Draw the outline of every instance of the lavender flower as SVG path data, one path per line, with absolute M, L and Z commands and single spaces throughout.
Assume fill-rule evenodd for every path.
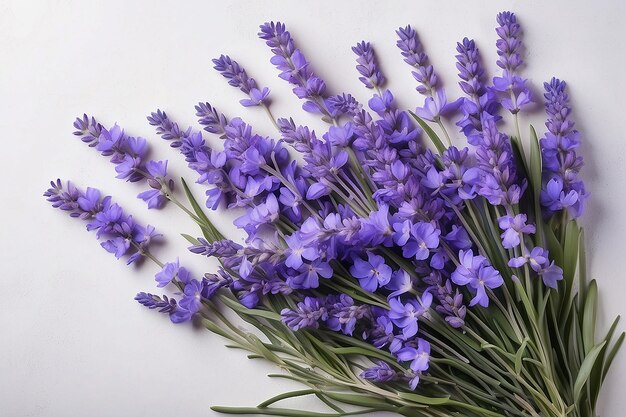
M 548 251 L 540 247 L 535 247 L 530 251 L 525 248 L 523 256 L 509 260 L 508 265 L 512 267 L 519 268 L 526 264 L 528 264 L 542 279 L 545 285 L 556 290 L 557 286 L 557 282 L 563 279 L 563 270 L 548 259 Z
M 111 156 L 110 161 L 116 165 L 117 178 L 133 182 L 146 181 L 151 189 L 139 194 L 138 197 L 148 203 L 148 208 L 162 208 L 168 200 L 167 196 L 173 189 L 174 181 L 167 177 L 167 161 L 147 161 L 148 147 L 147 142 L 144 138 L 128 136 L 117 124 L 110 129 L 104 129 L 93 117 L 89 119 L 85 114 L 82 118 L 77 118 L 73 125 L 78 129 L 73 133 L 78 136 L 91 147 L 95 147 L 104 156 Z
M 357 64 L 356 68 L 361 76 L 359 79 L 368 89 L 380 89 L 385 82 L 385 78 L 382 73 L 376 60 L 372 46 L 369 42 L 362 41 L 352 48 L 352 50 L 357 56 Z
M 457 285 L 468 286 L 475 292 L 475 296 L 470 302 L 470 307 L 478 304 L 486 308 L 489 304 L 489 298 L 486 292 L 486 288 L 493 289 L 500 287 L 505 282 L 498 271 L 489 265 L 485 257 L 479 255 L 474 257 L 472 250 L 459 252 L 459 264 L 451 276 L 451 280 Z
M 428 311 L 432 302 L 432 294 L 429 292 L 425 292 L 420 299 L 417 298 L 408 300 L 407 303 L 403 303 L 398 297 L 389 299 L 389 304 L 390 308 L 389 317 L 396 326 L 401 329 L 404 337 L 409 338 L 416 335 L 418 330 L 418 319 Z
M 266 87 L 260 89 L 254 79 L 248 76 L 246 72 L 236 61 L 232 60 L 229 56 L 221 55 L 218 59 L 213 59 L 214 69 L 221 73 L 228 80 L 230 85 L 236 87 L 249 96 L 249 98 L 239 101 L 244 107 L 248 107 L 268 104 L 269 89 Z
M 438 78 L 433 69 L 432 65 L 428 65 L 428 57 L 424 51 L 421 43 L 418 38 L 416 31 L 409 25 L 404 28 L 399 28 L 396 32 L 399 38 L 396 44 L 400 50 L 405 62 L 417 70 L 411 73 L 419 83 L 415 90 L 424 95 L 433 96 L 438 84 Z
M 532 94 L 530 89 L 527 85 L 527 80 L 516 75 L 516 72 L 523 63 L 521 52 L 523 47 L 521 39 L 521 28 L 514 13 L 508 12 L 498 13 L 497 20 L 499 26 L 495 29 L 500 39 L 496 43 L 499 58 L 496 63 L 503 71 L 501 77 L 494 77 L 493 82 L 495 90 L 501 93 L 501 105 L 514 114 L 519 112 L 520 108 L 528 104 L 532 101 Z
M 398 378 L 397 372 L 393 370 L 389 364 L 383 361 L 377 361 L 375 366 L 366 369 L 359 375 L 363 378 L 377 383 L 392 381 Z
M 576 149 L 579 145 L 579 132 L 574 129 L 574 122 L 570 119 L 571 109 L 569 105 L 569 97 L 565 90 L 566 82 L 553 78 L 550 83 L 544 83 L 545 91 L 545 106 L 548 117 L 546 124 L 548 131 L 540 141 L 541 145 L 543 164 L 543 179 L 544 183 L 541 195 L 541 203 L 549 215 L 566 209 L 573 219 L 582 215 L 584 208 L 584 202 L 588 195 L 582 181 L 578 178 L 578 174 L 583 164 L 582 158 L 576 154 Z
M 359 280 L 361 287 L 367 291 L 371 292 L 375 292 L 378 287 L 386 285 L 391 280 L 392 270 L 385 262 L 384 258 L 369 252 L 367 254 L 367 262 L 359 257 L 353 258 L 354 264 L 350 269 L 350 273 Z
M 176 279 L 184 283 L 190 282 L 190 275 L 189 271 L 185 268 L 180 266 L 178 258 L 175 262 L 166 263 L 161 271 L 155 275 L 155 280 L 158 282 L 157 287 L 163 287 L 167 285 L 175 279 Z
M 484 77 L 485 72 L 481 63 L 479 50 L 474 41 L 464 37 L 461 43 L 457 43 L 457 67 L 461 80 L 459 84 L 461 88 L 468 96 L 463 102 L 460 108 L 463 114 L 463 118 L 457 123 L 461 130 L 467 137 L 470 144 L 477 145 L 480 139 L 479 135 L 482 130 L 482 124 L 481 120 L 483 112 L 487 113 L 498 120 L 497 113 L 499 106 L 496 96 L 492 90 L 486 87 Z
M 61 180 L 57 179 L 56 181 L 51 181 L 51 187 L 44 194 L 53 207 L 69 212 L 70 216 L 90 221 L 87 225 L 87 230 L 96 232 L 96 238 L 104 240 L 100 243 L 104 249 L 113 254 L 118 259 L 128 254 L 127 265 L 136 262 L 146 254 L 151 243 L 160 236 L 151 225 L 144 227 L 135 222 L 132 216 L 126 215 L 120 206 L 111 202 L 111 196 L 102 198 L 99 190 L 90 188 L 84 193 L 70 182 L 67 182 L 67 189 L 64 189 Z
M 144 306 L 150 309 L 157 309 L 158 312 L 168 314 L 172 323 L 180 323 L 188 321 L 191 316 L 187 311 L 179 307 L 175 299 L 166 297 L 165 295 L 159 296 L 143 292 L 139 292 L 134 299 Z
M 326 304 L 328 312 L 328 317 L 325 324 L 330 330 L 339 331 L 347 335 L 352 336 L 358 322 L 366 317 L 370 317 L 370 307 L 366 304 L 356 305 L 351 297 L 345 294 L 340 294 L 339 297 L 328 296 L 326 300 Z
M 326 86 L 324 81 L 316 76 L 310 68 L 310 64 L 300 50 L 296 48 L 290 33 L 286 29 L 284 24 L 280 22 L 267 22 L 260 26 L 259 38 L 264 39 L 274 55 L 270 61 L 280 72 L 279 77 L 296 86 L 292 91 L 300 98 L 306 100 L 303 106 L 304 111 L 315 113 L 320 113 L 329 118 L 333 117 L 329 111 L 325 102 L 326 94 Z
M 305 297 L 304 301 L 297 303 L 297 310 L 283 309 L 281 312 L 282 320 L 290 329 L 295 330 L 306 328 L 319 328 L 319 322 L 327 319 L 328 314 L 325 307 L 317 298 L 311 297 Z
M 503 248 L 510 249 L 517 247 L 520 244 L 523 234 L 531 234 L 535 233 L 535 226 L 531 224 L 526 225 L 527 217 L 525 214 L 519 214 L 514 217 L 510 216 L 504 216 L 498 219 L 499 226 L 504 231 L 501 235 Z

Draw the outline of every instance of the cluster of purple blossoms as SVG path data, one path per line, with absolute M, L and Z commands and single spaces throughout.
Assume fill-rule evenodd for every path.
M 362 41 L 352 48 L 352 50 L 357 56 L 357 64 L 356 68 L 361 76 L 359 79 L 368 89 L 378 89 L 385 83 L 385 79 L 377 63 L 373 48 L 369 42 Z
M 521 39 L 521 28 L 514 13 L 508 12 L 502 12 L 497 15 L 497 22 L 499 26 L 495 29 L 500 39 L 496 43 L 497 51 L 499 58 L 496 63 L 503 70 L 501 77 L 494 77 L 493 82 L 493 88 L 501 97 L 500 103 L 505 108 L 514 114 L 518 113 L 520 109 L 532 101 L 532 94 L 530 89 L 527 84 L 528 80 L 522 78 L 517 74 L 517 70 L 522 66 L 523 62 L 522 54 L 523 46 Z
M 259 88 L 254 78 L 249 77 L 246 72 L 236 61 L 232 60 L 229 56 L 221 55 L 218 59 L 213 59 L 214 69 L 218 71 L 223 76 L 229 80 L 228 83 L 237 88 L 238 88 L 250 97 L 239 102 L 245 107 L 249 107 L 263 105 L 267 105 L 269 101 L 269 90 L 267 87 Z
M 182 154 L 189 167 L 198 175 L 197 183 L 206 185 L 206 206 L 214 211 L 222 204 L 241 213 L 233 224 L 247 232 L 243 245 L 227 239 L 198 238 L 188 250 L 199 255 L 219 258 L 222 268 L 197 280 L 177 261 L 164 264 L 155 277 L 157 287 L 177 286 L 179 299 L 140 292 L 135 299 L 144 306 L 168 314 L 173 322 L 189 321 L 221 289 L 229 291 L 247 308 L 265 308 L 274 296 L 292 307 L 281 310 L 282 322 L 293 331 L 330 331 L 360 339 L 376 348 L 388 350 L 397 363 L 380 362 L 362 372 L 363 378 L 377 382 L 404 381 L 414 390 L 428 368 L 432 348 L 421 326 L 438 315 L 453 329 L 464 328 L 473 308 L 490 308 L 490 302 L 514 276 L 509 268 L 499 271 L 478 239 L 466 220 L 480 210 L 497 219 L 501 240 L 498 249 L 510 256 L 501 264 L 541 278 L 546 286 L 556 289 L 564 274 L 544 248 L 531 244 L 537 229 L 521 211 L 526 184 L 514 156 L 511 139 L 498 128 L 500 106 L 516 114 L 531 98 L 527 83 L 517 73 L 522 64 L 521 29 L 513 13 L 498 14 L 498 64 L 504 72 L 488 86 L 475 41 L 464 38 L 457 46 L 457 66 L 465 98 L 450 102 L 413 28 L 399 28 L 397 45 L 418 83 L 416 90 L 427 98 L 415 115 L 444 129 L 441 119 L 460 109 L 462 115 L 457 124 L 473 148 L 450 146 L 438 153 L 427 149 L 409 113 L 398 108 L 369 42 L 362 41 L 353 47 L 360 81 L 374 93 L 365 108 L 346 92 L 331 96 L 282 23 L 263 23 L 259 35 L 273 51 L 271 62 L 304 102 L 304 110 L 318 114 L 331 125 L 320 133 L 287 119 L 274 120 L 270 111 L 269 89 L 259 87 L 242 66 L 224 54 L 213 61 L 216 70 L 249 97 L 241 101 L 243 107 L 263 106 L 278 130 L 279 140 L 259 135 L 241 118 L 228 118 L 209 103 L 199 103 L 195 110 L 203 130 L 220 138 L 224 149 L 211 148 L 200 131 L 182 128 L 159 109 L 147 118 L 158 134 Z M 574 153 L 579 139 L 571 121 L 565 83 L 555 80 L 546 85 L 547 133 L 541 142 L 544 170 L 541 203 L 549 215 L 565 209 L 574 217 L 580 216 L 586 192 L 577 175 L 583 161 Z M 53 205 L 90 222 L 88 228 L 106 239 L 102 246 L 119 257 L 130 254 L 129 263 L 146 254 L 149 243 L 158 236 L 150 226 L 144 229 L 97 191 L 89 188 L 84 194 L 69 183 L 65 190 L 58 181 L 45 193 Z M 86 116 L 75 121 L 76 135 L 116 163 L 117 176 L 132 182 L 146 180 L 152 189 L 139 195 L 152 207 L 160 207 L 171 197 L 173 182 L 166 177 L 167 161 L 147 161 L 147 140 L 127 136 L 118 125 L 108 130 Z M 283 143 L 293 148 L 301 158 L 292 160 Z M 368 305 L 368 296 L 380 300 Z
M 88 187 L 84 192 L 68 181 L 64 189 L 61 179 L 55 181 L 51 181 L 51 187 L 43 194 L 54 207 L 69 212 L 70 216 L 88 221 L 87 226 L 87 231 L 95 231 L 97 237 L 101 242 L 101 246 L 108 252 L 113 254 L 118 259 L 128 255 L 127 264 L 134 263 L 144 256 L 153 242 L 162 236 L 156 232 L 154 227 L 149 225 L 143 226 L 135 222 L 132 216 L 126 214 L 120 206 L 112 201 L 110 196 L 103 197 L 98 189 Z
M 445 116 L 450 114 L 457 110 L 461 104 L 461 99 L 451 103 L 447 102 L 445 91 L 441 85 L 432 65 L 428 61 L 428 57 L 425 52 L 416 32 L 410 25 L 403 28 L 399 28 L 396 32 L 398 36 L 397 46 L 400 50 L 405 62 L 415 69 L 412 73 L 413 77 L 418 81 L 417 91 L 427 97 L 423 106 L 417 108 L 415 113 L 423 119 L 431 121 L 438 121 L 441 116 Z
M 293 38 L 282 22 L 269 22 L 260 26 L 259 38 L 264 39 L 274 55 L 271 59 L 271 63 L 280 71 L 279 77 L 294 85 L 293 92 L 298 98 L 306 100 L 302 107 L 307 112 L 323 114 L 330 121 L 337 115 L 332 113 L 326 100 L 328 98 L 325 82 L 312 71 L 310 64 L 300 49 L 296 48 Z
M 546 124 L 548 131 L 545 136 L 540 142 L 542 151 L 543 177 L 544 185 L 541 194 L 541 203 L 549 216 L 565 209 L 571 217 L 576 218 L 582 214 L 584 207 L 584 202 L 588 195 L 585 189 L 583 181 L 579 179 L 578 174 L 583 164 L 583 159 L 575 153 L 580 143 L 578 131 L 574 129 L 574 123 L 570 118 L 571 110 L 565 82 L 554 78 L 548 83 L 544 83 L 545 93 L 545 106 L 548 117 Z
M 457 124 L 465 135 L 468 141 L 472 145 L 478 145 L 481 139 L 482 125 L 482 121 L 483 115 L 492 118 L 496 121 L 499 120 L 498 112 L 500 105 L 495 92 L 493 88 L 488 88 L 485 83 L 485 72 L 482 65 L 479 50 L 476 46 L 475 41 L 464 38 L 461 43 L 457 43 L 457 67 L 461 80 L 459 84 L 462 90 L 468 96 L 464 98 L 460 107 L 463 117 Z
M 111 129 L 106 129 L 92 117 L 90 118 L 85 114 L 81 117 L 77 117 L 74 123 L 75 130 L 74 135 L 79 136 L 81 140 L 97 150 L 104 156 L 110 156 L 110 161 L 116 165 L 117 178 L 133 182 L 146 181 L 150 189 L 139 194 L 137 197 L 147 202 L 149 208 L 162 208 L 168 200 L 168 196 L 173 190 L 173 181 L 167 177 L 167 161 L 146 160 L 149 148 L 145 138 L 128 136 L 116 123 Z

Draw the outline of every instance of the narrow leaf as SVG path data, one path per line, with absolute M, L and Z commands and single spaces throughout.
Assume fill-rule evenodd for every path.
M 438 136 L 430 126 L 422 119 L 412 112 L 408 111 L 417 122 L 427 135 L 430 139 L 440 154 L 442 154 L 446 149 L 446 147 Z
M 606 342 L 602 342 L 601 344 L 595 346 L 586 356 L 580 368 L 574 384 L 574 388 L 573 392 L 574 396 L 574 402 L 579 402 L 581 393 L 595 365 L 599 354 L 606 344 Z
M 595 280 L 592 280 L 589 285 L 583 311 L 582 324 L 582 329 L 583 343 L 585 350 L 585 354 L 589 353 L 595 344 L 595 332 L 597 312 L 597 284 Z

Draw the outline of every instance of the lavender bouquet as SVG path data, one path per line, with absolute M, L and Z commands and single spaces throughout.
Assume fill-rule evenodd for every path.
M 113 162 L 118 178 L 148 185 L 139 196 L 153 210 L 172 203 L 198 224 L 200 236 L 183 234 L 194 254 L 219 259 L 220 269 L 198 277 L 176 261 L 163 263 L 150 252 L 152 243 L 163 238 L 154 227 L 141 225 L 110 198 L 94 188 L 80 189 L 71 182 L 53 181 L 45 195 L 53 205 L 86 222 L 106 250 L 130 264 L 147 259 L 157 264 L 156 287 L 172 287 L 173 296 L 139 292 L 135 298 L 140 304 L 167 315 L 174 324 L 193 321 L 226 338 L 229 345 L 275 363 L 283 371 L 269 376 L 299 381 L 304 388 L 279 395 L 251 408 L 212 407 L 222 413 L 312 417 L 330 417 L 384 411 L 410 416 L 475 416 L 594 417 L 600 388 L 625 335 L 614 338 L 618 318 L 603 337 L 596 336 L 597 283 L 586 278 L 583 231 L 577 224 L 588 194 L 578 174 L 583 164 L 565 82 L 555 78 L 543 84 L 547 131 L 538 134 L 533 127 L 521 129 L 517 116 L 529 103 L 541 101 L 518 72 L 523 65 L 520 25 L 512 12 L 497 15 L 498 76 L 488 83 L 475 41 L 465 38 L 457 46 L 456 64 L 464 97 L 450 101 L 413 28 L 398 28 L 397 48 L 410 68 L 425 102 L 413 111 L 398 109 L 369 42 L 354 45 L 359 79 L 374 94 L 365 107 L 347 93 L 332 95 L 281 22 L 261 24 L 259 36 L 273 51 L 271 62 L 304 102 L 302 108 L 329 123 L 321 135 L 289 118 L 275 118 L 270 109 L 270 89 L 259 86 L 237 62 L 223 55 L 213 61 L 215 69 L 244 94 L 243 107 L 262 107 L 276 128 L 276 139 L 260 136 L 242 118 L 228 118 L 207 102 L 195 106 L 202 130 L 223 139 L 223 149 L 209 148 L 200 130 L 181 127 L 160 109 L 147 118 L 158 134 L 180 152 L 206 191 L 208 209 L 227 207 L 241 213 L 234 223 L 248 235 L 241 244 L 225 237 L 194 198 L 185 180 L 168 177 L 166 161 L 148 159 L 148 140 L 131 136 L 117 125 L 107 128 L 86 115 L 75 120 L 75 136 Z M 324 413 L 278 407 L 280 400 L 314 394 L 331 411 Z M 454 135 L 445 129 L 444 119 L 456 121 L 460 134 Z M 251 325 L 244 331 L 232 312 Z

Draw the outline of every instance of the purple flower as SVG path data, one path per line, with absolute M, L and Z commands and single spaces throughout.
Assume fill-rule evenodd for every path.
M 430 250 L 439 247 L 439 242 L 440 230 L 436 229 L 431 223 L 421 222 L 417 222 L 411 226 L 410 234 L 402 247 L 403 256 L 406 258 L 414 258 L 417 260 L 424 260 L 428 258 L 430 254 Z M 402 235 L 396 234 L 396 237 L 401 236 L 397 242 L 399 245 L 404 239 L 405 232 L 404 231 Z
M 228 121 L 225 116 L 207 102 L 204 103 L 200 102 L 195 107 L 199 123 L 204 126 L 205 131 L 218 135 L 222 138 L 224 138 L 225 132 L 225 128 L 228 123 Z
M 397 45 L 400 50 L 405 62 L 416 69 L 412 74 L 419 84 L 416 90 L 420 93 L 432 97 L 438 83 L 438 78 L 434 71 L 432 66 L 428 64 L 428 58 L 424 51 L 421 43 L 418 38 L 416 31 L 409 26 L 403 28 L 399 28 L 396 32 L 399 38 Z
M 167 285 L 171 282 L 176 278 L 181 282 L 186 283 L 190 281 L 190 272 L 180 265 L 178 258 L 175 262 L 170 262 L 165 264 L 161 271 L 155 275 L 155 279 L 157 282 L 157 287 L 163 287 Z
M 407 293 L 413 289 L 413 282 L 411 276 L 404 270 L 401 269 L 396 271 L 392 274 L 391 279 L 385 286 L 385 289 L 392 290 L 388 297 L 389 298 L 396 297 L 403 294 Z
M 157 309 L 159 312 L 168 314 L 172 323 L 181 323 L 190 320 L 191 314 L 186 310 L 179 307 L 175 299 L 163 295 L 162 297 L 144 292 L 141 292 L 136 295 L 134 299 L 144 306 L 150 309 Z
M 319 328 L 319 322 L 325 320 L 329 316 L 325 307 L 318 298 L 310 297 L 305 297 L 303 301 L 298 303 L 296 310 L 284 309 L 281 311 L 282 321 L 292 330 L 296 331 L 305 328 Z
M 439 120 L 441 116 L 446 116 L 458 110 L 463 102 L 463 99 L 458 99 L 452 103 L 448 103 L 444 89 L 438 89 L 434 95 L 426 98 L 425 101 L 424 106 L 416 108 L 415 113 L 418 117 L 426 120 L 435 122 Z
M 534 234 L 536 229 L 532 224 L 526 225 L 527 217 L 525 214 L 519 214 L 514 217 L 508 215 L 498 218 L 499 227 L 504 231 L 501 235 L 503 247 L 507 249 L 511 249 L 516 247 L 520 244 L 522 234 Z
M 496 31 L 500 39 L 496 42 L 499 58 L 496 63 L 503 71 L 502 76 L 493 78 L 494 90 L 501 92 L 501 104 L 512 113 L 516 113 L 525 105 L 532 101 L 532 95 L 530 90 L 527 86 L 527 80 L 523 79 L 515 73 L 523 63 L 521 53 L 523 48 L 521 38 L 521 28 L 514 13 L 508 12 L 502 12 L 497 15 L 498 26 Z
M 361 372 L 360 377 L 368 380 L 381 383 L 391 381 L 397 379 L 397 372 L 393 370 L 389 364 L 383 361 L 377 361 L 375 366 L 368 368 Z
M 246 72 L 236 61 L 232 60 L 229 56 L 221 55 L 218 59 L 213 59 L 214 69 L 221 73 L 225 78 L 229 80 L 229 84 L 238 88 L 251 98 L 239 101 L 243 106 L 247 107 L 267 104 L 267 98 L 269 94 L 269 89 L 265 87 L 260 90 L 254 78 L 248 76 Z
M 320 257 L 317 248 L 311 246 L 307 246 L 296 234 L 284 237 L 289 248 L 286 252 L 288 255 L 285 261 L 285 265 L 298 270 L 303 264 L 303 258 L 309 261 L 313 261 Z
M 519 268 L 526 264 L 528 264 L 542 279 L 546 286 L 556 289 L 558 281 L 563 280 L 563 270 L 548 259 L 548 251 L 540 247 L 534 247 L 529 253 L 526 248 L 523 256 L 511 259 L 508 263 L 509 266 Z
M 416 335 L 418 330 L 418 319 L 429 309 L 432 302 L 432 294 L 429 292 L 423 292 L 421 299 L 409 299 L 405 305 L 398 297 L 389 299 L 389 304 L 390 308 L 389 317 L 393 323 L 395 325 L 402 330 L 403 336 L 408 339 Z
M 200 308 L 202 304 L 202 300 L 203 286 L 201 282 L 195 279 L 191 279 L 185 284 L 183 295 L 179 302 L 180 306 L 192 314 L 196 313 Z
M 489 298 L 486 292 L 486 288 L 493 289 L 500 287 L 504 282 L 502 277 L 498 271 L 487 263 L 487 259 L 482 256 L 473 256 L 472 250 L 465 251 L 461 250 L 459 253 L 459 259 L 460 263 L 452 274 L 451 279 L 455 284 L 463 286 L 468 286 L 477 293 L 470 303 L 470 307 L 478 304 L 484 307 L 489 306 Z
M 417 339 L 417 348 L 409 346 L 400 349 L 396 354 L 399 360 L 404 362 L 411 361 L 410 367 L 413 372 L 418 373 L 424 372 L 429 368 L 430 352 L 430 345 L 425 339 Z
M 541 193 L 540 199 L 542 206 L 546 207 L 551 212 L 556 212 L 565 209 L 574 208 L 572 211 L 574 215 L 577 214 L 576 207 L 581 203 L 581 198 L 577 191 L 573 190 L 569 190 L 567 193 L 564 189 L 564 184 L 562 179 L 558 177 L 554 177 L 547 182 Z
M 566 91 L 566 83 L 554 77 L 549 83 L 544 83 L 545 93 L 545 106 L 548 117 L 546 124 L 548 131 L 540 141 L 543 161 L 543 188 L 541 194 L 541 204 L 549 216 L 561 210 L 567 210 L 570 215 L 575 218 L 583 214 L 584 202 L 588 195 L 583 182 L 578 178 L 578 174 L 583 165 L 582 157 L 576 155 L 576 149 L 579 145 L 579 133 L 574 128 L 574 122 L 570 119 L 571 109 Z
M 375 57 L 374 50 L 369 42 L 362 41 L 352 48 L 352 50 L 357 56 L 357 64 L 356 69 L 361 74 L 360 81 L 364 83 L 367 88 L 371 89 L 375 88 L 378 89 L 384 84 L 385 78 L 381 72 Z
M 145 139 L 138 137 L 129 137 L 117 124 L 107 130 L 97 123 L 93 117 L 89 120 L 85 114 L 83 119 L 78 118 L 74 124 L 78 130 L 73 133 L 82 137 L 84 142 L 89 143 L 89 147 L 95 147 L 104 156 L 111 156 L 110 161 L 115 164 L 116 178 L 125 179 L 130 182 L 137 182 L 146 180 L 152 189 L 141 193 L 137 196 L 147 202 L 149 208 L 162 208 L 168 200 L 162 191 L 162 187 L 168 187 L 172 191 L 174 182 L 166 177 L 167 161 L 145 161 L 149 148 Z M 167 124 L 165 113 L 152 113 L 151 122 Z M 165 126 L 162 126 L 162 130 L 165 134 Z M 169 124 L 166 128 L 172 128 Z M 93 136 L 97 133 L 97 137 Z
M 298 275 L 291 277 L 288 281 L 289 285 L 293 288 L 305 289 L 312 288 L 317 288 L 319 285 L 319 279 L 320 277 L 328 279 L 333 276 L 333 268 L 326 262 L 318 260 L 308 264 L 303 264 L 298 270 Z
M 118 259 L 128 254 L 127 264 L 137 261 L 148 252 L 150 243 L 159 235 L 152 226 L 143 227 L 134 222 L 132 216 L 126 215 L 120 206 L 111 202 L 111 197 L 100 198 L 101 194 L 99 190 L 89 187 L 85 193 L 68 181 L 64 189 L 61 180 L 50 182 L 51 186 L 44 194 L 53 207 L 69 212 L 71 217 L 89 220 L 87 230 L 96 232 L 96 238 L 105 240 L 100 245 L 108 252 L 114 254 Z
M 367 219 L 362 219 L 359 235 L 364 244 L 368 244 L 374 246 L 382 244 L 383 246 L 390 247 L 393 245 L 393 236 L 394 232 L 389 221 L 389 207 L 385 204 L 379 204 L 379 209 L 376 211 L 372 211 Z
M 296 86 L 293 90 L 298 97 L 306 101 L 302 108 L 306 111 L 316 113 L 322 113 L 325 117 L 329 118 L 333 117 L 327 107 L 325 100 L 326 96 L 325 89 L 326 87 L 324 81 L 317 77 L 310 68 L 309 63 L 301 51 L 296 48 L 290 33 L 286 30 L 285 25 L 280 22 L 269 22 L 260 26 L 259 37 L 264 40 L 271 49 L 274 55 L 270 61 L 280 72 L 279 77 Z
M 327 297 L 326 302 L 328 313 L 328 317 L 326 321 L 326 326 L 333 331 L 340 331 L 347 335 L 352 336 L 358 321 L 366 317 L 370 317 L 370 306 L 366 304 L 359 305 L 355 305 L 354 300 L 346 294 L 342 294 L 338 297 L 331 296 Z
M 352 276 L 358 279 L 361 287 L 370 292 L 375 292 L 379 286 L 382 287 L 390 282 L 392 273 L 392 269 L 385 263 L 385 259 L 381 256 L 368 252 L 367 255 L 367 262 L 359 257 L 355 257 L 353 260 L 354 264 L 350 268 L 350 272 Z

